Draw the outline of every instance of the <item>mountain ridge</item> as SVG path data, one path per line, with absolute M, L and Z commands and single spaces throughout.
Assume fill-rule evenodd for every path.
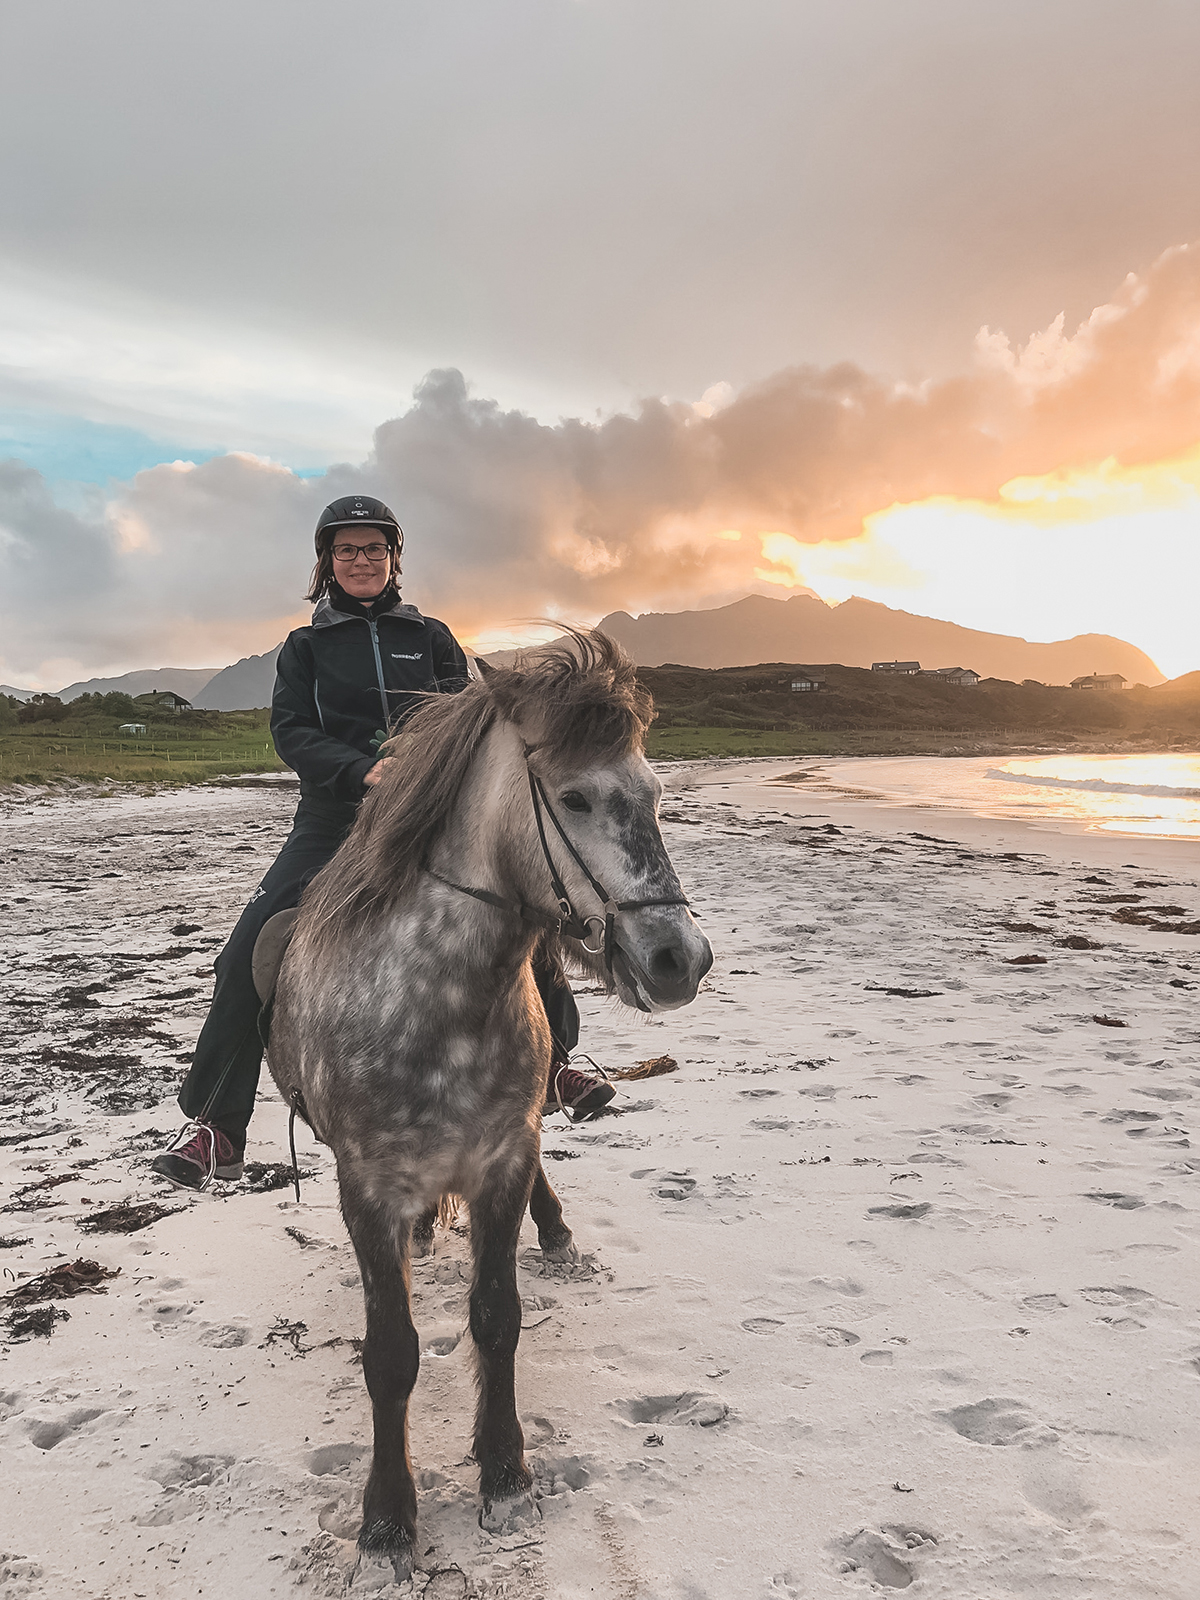
M 612 612 L 596 625 L 622 644 L 637 664 L 649 667 L 671 663 L 700 667 L 737 667 L 769 662 L 827 662 L 869 667 L 875 660 L 918 659 L 924 667 L 963 666 L 985 677 L 1063 683 L 1088 673 L 1122 673 L 1128 681 L 1154 686 L 1164 681 L 1164 675 L 1145 651 L 1112 636 L 1091 633 L 1044 643 L 962 627 L 958 624 L 901 611 L 856 596 L 832 607 L 810 596 L 794 595 L 786 600 L 754 594 L 712 610 L 665 613 Z
M 1112 635 L 1088 634 L 1042 643 L 965 628 L 958 624 L 897 610 L 857 596 L 831 607 L 809 591 L 780 599 L 755 594 L 713 609 L 633 615 L 624 611 L 611 612 L 596 625 L 623 645 L 639 666 L 743 667 L 775 662 L 867 666 L 878 660 L 918 659 L 924 667 L 963 666 L 991 678 L 1065 683 L 1083 674 L 1121 672 L 1128 681 L 1156 687 L 1166 679 L 1148 654 Z M 65 701 L 85 692 L 117 690 L 135 694 L 152 689 L 175 689 L 200 709 L 228 711 L 270 706 L 279 645 L 219 669 L 143 669 L 112 678 L 95 678 L 70 685 L 57 693 Z M 483 659 L 508 665 L 515 651 L 492 652 Z M 0 686 L 0 691 L 26 700 L 33 691 Z

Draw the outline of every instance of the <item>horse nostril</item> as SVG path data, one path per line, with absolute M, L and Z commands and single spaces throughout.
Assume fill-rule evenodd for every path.
M 656 951 L 649 962 L 649 974 L 655 982 L 665 985 L 670 985 L 684 980 L 687 975 L 687 965 L 681 954 L 675 947 L 665 946 Z

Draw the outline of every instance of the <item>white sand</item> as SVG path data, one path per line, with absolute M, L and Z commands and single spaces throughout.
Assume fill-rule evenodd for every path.
M 710 982 L 693 1008 L 649 1022 L 585 995 L 584 1047 L 613 1066 L 670 1051 L 682 1070 L 623 1091 L 623 1115 L 573 1128 L 547 1121 L 548 1168 L 589 1265 L 568 1274 L 525 1254 L 518 1397 L 543 1494 L 537 1530 L 497 1542 L 476 1528 L 462 1235 L 450 1234 L 415 1272 L 416 1318 L 428 1351 L 411 1410 L 425 1554 L 416 1592 L 577 1600 L 833 1600 L 901 1588 L 942 1600 L 1194 1600 L 1200 1592 L 1196 1157 L 1186 1133 L 1200 1080 L 1200 940 L 1115 925 L 1094 897 L 1128 891 L 1200 914 L 1198 847 L 1070 833 L 761 786 L 758 766 L 676 772 L 665 833 L 719 955 Z M 28 1275 L 82 1255 L 122 1271 L 103 1295 L 79 1295 L 51 1337 L 0 1345 L 0 1598 L 341 1594 L 370 1430 L 352 1339 L 361 1334 L 361 1302 L 326 1153 L 302 1135 L 302 1163 L 317 1169 L 298 1207 L 286 1191 L 186 1200 L 147 1177 L 144 1156 L 113 1154 L 137 1129 L 175 1127 L 172 1103 L 155 1105 L 203 1017 L 207 960 L 287 827 L 286 795 L 197 791 L 180 797 L 32 804 L 0 820 L 6 871 L 0 951 L 16 1008 L 3 1045 L 7 1137 L 26 1122 L 64 1130 L 2 1150 L 3 1204 L 22 1186 L 93 1159 L 35 1209 L 0 1210 L 0 1234 L 33 1240 L 0 1253 L 0 1267 Z M 38 1065 L 43 1046 L 68 1047 L 111 1011 L 152 1015 L 168 1040 L 118 1039 L 102 1049 L 143 1056 L 110 1080 L 143 1086 L 144 1110 L 111 1115 L 70 1086 L 93 1080 Z M 86 1236 L 77 1220 L 118 1200 L 158 1197 L 183 1209 L 130 1236 Z M 285 1159 L 283 1108 L 264 1098 L 250 1156 Z M 266 1342 L 277 1318 L 306 1324 L 299 1347 Z M 58 1008 L 66 988 L 94 982 L 96 1007 Z M 1054 946 L 1068 932 L 1102 941 L 1096 952 Z M 179 947 L 189 953 L 155 963 L 113 959 Z M 1000 921 L 1032 922 L 1054 933 L 1008 934 Z M 937 991 L 923 999 L 884 994 L 867 985 Z M 1044 967 L 1003 964 L 1026 951 L 1050 957 Z

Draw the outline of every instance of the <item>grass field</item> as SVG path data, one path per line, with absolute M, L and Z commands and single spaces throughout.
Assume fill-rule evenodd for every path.
M 144 736 L 119 735 L 95 719 L 11 726 L 0 729 L 0 785 L 53 783 L 67 779 L 97 782 L 176 784 L 201 782 L 226 774 L 284 770 L 270 741 L 267 711 L 211 714 L 200 727 L 151 722 Z
M 271 744 L 267 711 L 206 714 L 203 726 L 150 723 L 144 737 L 120 736 L 94 719 L 0 727 L 0 788 L 21 784 L 51 784 L 67 780 L 102 783 L 190 784 L 234 774 L 285 771 Z M 655 722 L 649 733 L 648 755 L 657 760 L 728 758 L 930 754 L 952 751 L 970 752 L 981 743 L 989 749 L 1037 747 L 1058 742 L 1053 732 L 1035 730 L 926 730 L 906 728 L 798 730 L 666 725 Z

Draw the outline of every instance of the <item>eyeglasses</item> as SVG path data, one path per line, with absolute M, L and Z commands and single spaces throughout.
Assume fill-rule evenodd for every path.
M 340 543 L 333 546 L 332 551 L 333 560 L 348 564 L 353 562 L 359 553 L 363 554 L 372 564 L 379 564 L 386 560 L 390 550 L 386 543 L 374 542 L 364 546 L 347 543 Z

